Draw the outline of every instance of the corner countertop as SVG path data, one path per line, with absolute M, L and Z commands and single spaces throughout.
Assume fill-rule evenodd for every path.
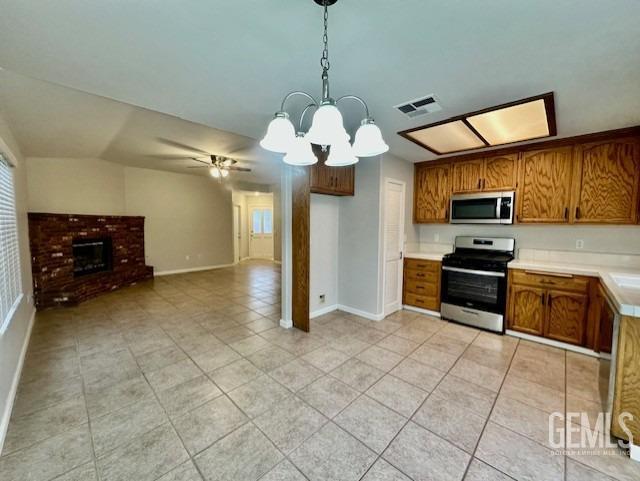
M 418 244 L 407 244 L 404 256 L 406 258 L 437 261 L 442 261 L 444 255 L 453 252 L 453 246 L 448 244 L 434 244 L 420 243 Z
M 628 274 L 640 277 L 640 268 L 636 267 L 629 268 L 612 265 L 605 265 L 574 263 L 568 263 L 553 261 L 541 261 L 529 259 L 516 259 L 508 264 L 509 269 L 519 269 L 554 273 L 580 275 L 599 278 L 615 308 L 621 315 L 640 318 L 640 288 L 622 287 L 616 283 L 612 276 L 616 274 Z

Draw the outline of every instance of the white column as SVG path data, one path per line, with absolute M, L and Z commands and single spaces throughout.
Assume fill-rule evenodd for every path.
M 284 164 L 281 170 L 281 240 L 282 244 L 281 285 L 281 315 L 280 326 L 284 328 L 289 328 L 293 327 L 292 313 L 292 185 L 293 167 Z

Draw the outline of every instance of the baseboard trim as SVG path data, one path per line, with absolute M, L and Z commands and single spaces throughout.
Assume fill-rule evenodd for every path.
M 7 404 L 0 423 L 0 455 L 2 452 L 4 443 L 6 436 L 13 407 L 15 400 L 20 379 L 26 356 L 31 335 L 35 319 L 36 310 L 32 307 L 32 312 L 30 318 L 26 336 L 23 343 L 16 371 L 13 378 L 11 388 L 7 400 Z
M 210 270 L 225 268 L 230 267 L 237 265 L 234 263 L 229 263 L 231 264 L 214 265 L 183 269 L 170 270 L 155 272 L 154 276 L 163 276 L 177 274 L 195 272 Z
M 385 315 L 381 313 L 376 314 L 364 311 L 344 305 L 338 303 L 337 308 L 339 310 L 375 321 L 380 321 L 384 319 Z
M 310 313 L 310 319 L 312 319 L 334 311 L 337 310 L 339 306 L 336 304 L 332 304 L 334 305 L 327 306 L 317 310 Z
M 562 342 L 557 341 L 523 333 L 507 329 L 505 334 L 518 338 L 541 344 L 566 350 L 593 357 L 606 359 L 611 357 L 605 353 L 601 354 L 589 349 Z
M 409 305 L 403 305 L 403 309 L 420 313 L 429 315 L 434 317 L 441 318 L 441 316 L 440 312 L 430 310 L 417 307 Z
M 293 321 L 291 320 L 286 320 L 282 319 L 279 321 L 280 327 L 287 329 L 289 329 L 293 327 Z

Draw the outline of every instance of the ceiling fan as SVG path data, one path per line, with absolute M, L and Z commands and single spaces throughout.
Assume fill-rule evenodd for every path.
M 251 172 L 251 169 L 242 167 L 237 167 L 234 165 L 238 162 L 236 160 L 228 157 L 210 154 L 208 157 L 191 157 L 189 158 L 204 165 L 190 166 L 187 168 L 208 168 L 211 176 L 215 178 L 226 178 L 229 174 L 230 171 L 245 172 Z M 209 160 L 202 160 L 207 159 Z

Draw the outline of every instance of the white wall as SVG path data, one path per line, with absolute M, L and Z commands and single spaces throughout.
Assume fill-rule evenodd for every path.
M 583 251 L 629 254 L 640 254 L 640 226 L 579 226 L 573 225 L 555 226 L 533 225 L 495 226 L 469 225 L 423 225 L 419 227 L 420 237 L 420 242 L 453 244 L 456 235 L 492 236 L 497 237 L 512 237 L 516 239 L 516 248 L 529 248 L 551 250 L 576 250 L 576 240 L 580 239 L 584 241 Z
M 26 162 L 28 169 L 29 211 L 88 214 L 135 215 L 145 216 L 145 246 L 147 263 L 154 266 L 156 273 L 178 270 L 203 268 L 233 263 L 231 192 L 210 178 L 129 167 L 98 159 L 79 159 L 29 158 Z
M 117 215 L 125 213 L 125 194 L 124 169 L 122 165 L 97 159 L 72 159 L 28 158 L 27 163 L 29 210 L 33 212 L 87 214 L 98 214 Z
M 340 223 L 339 224 L 340 198 L 331 196 L 311 194 L 310 211 L 310 312 L 312 317 L 336 308 L 338 303 L 338 251 Z M 325 301 L 321 302 L 319 298 L 321 294 L 325 294 Z
M 0 115 L 0 149 L 4 149 L 3 142 L 12 155 L 17 164 L 14 174 L 21 268 L 22 288 L 24 296 L 20 305 L 6 331 L 0 335 L 0 453 L 8 424 L 10 412 L 18 381 L 24 353 L 27 345 L 34 312 L 32 301 L 32 285 L 30 255 L 28 238 L 26 166 L 16 142 L 7 124 Z
M 204 177 L 145 169 L 125 167 L 126 214 L 145 216 L 145 251 L 148 264 L 154 266 L 156 272 L 161 272 L 233 264 L 233 254 L 231 192 L 221 187 L 210 179 Z
M 379 308 L 379 293 L 380 265 L 379 261 L 380 221 L 379 216 L 380 206 L 381 162 L 380 157 L 362 159 L 356 166 L 355 177 L 355 196 L 340 198 L 339 227 L 339 257 L 338 296 L 339 304 L 356 312 L 360 312 L 370 316 L 377 316 L 381 312 Z

